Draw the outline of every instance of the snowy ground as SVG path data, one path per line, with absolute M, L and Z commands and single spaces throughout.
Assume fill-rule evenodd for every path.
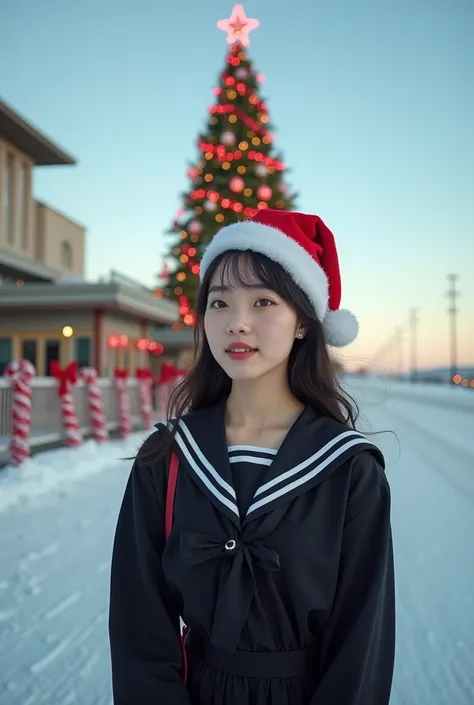
M 109 560 L 115 522 L 130 463 L 118 459 L 134 453 L 141 439 L 137 435 L 127 441 L 115 441 L 100 450 L 91 443 L 78 450 L 55 450 L 36 457 L 22 470 L 0 472 L 0 702 L 4 705 L 111 705 L 107 628 L 107 612 Z M 374 437 L 386 453 L 393 496 L 393 523 L 396 557 L 398 604 L 398 648 L 392 705 L 472 705 L 474 699 L 474 565 L 472 545 L 474 534 L 474 417 L 473 412 L 380 393 L 380 388 L 353 382 L 354 394 L 363 401 L 363 429 L 396 431 L 398 439 L 388 433 Z

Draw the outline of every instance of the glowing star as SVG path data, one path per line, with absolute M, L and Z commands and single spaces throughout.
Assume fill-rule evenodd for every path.
M 232 13 L 230 18 L 217 21 L 217 27 L 222 30 L 227 32 L 227 42 L 231 44 L 239 42 L 242 46 L 249 47 L 250 41 L 248 36 L 249 32 L 257 28 L 260 24 L 259 20 L 246 17 L 242 4 L 236 4 L 233 8 Z

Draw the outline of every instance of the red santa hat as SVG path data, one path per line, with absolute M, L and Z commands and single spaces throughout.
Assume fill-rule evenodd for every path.
M 332 346 L 342 347 L 354 341 L 358 333 L 358 323 L 356 318 L 350 311 L 339 308 L 341 299 L 341 281 L 337 251 L 333 234 L 319 216 L 293 212 L 268 209 L 261 209 L 253 218 L 235 223 L 223 228 L 217 233 L 204 252 L 200 267 L 201 280 L 211 263 L 219 255 L 229 250 L 252 251 L 262 254 L 281 265 L 294 281 L 307 295 L 324 327 L 327 343 Z

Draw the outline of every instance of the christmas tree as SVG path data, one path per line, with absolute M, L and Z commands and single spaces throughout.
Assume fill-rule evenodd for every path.
M 283 178 L 285 170 L 281 155 L 275 152 L 267 107 L 258 93 L 263 77 L 255 72 L 246 50 L 249 44 L 248 32 L 260 25 L 258 20 L 247 18 L 241 5 L 235 5 L 230 18 L 217 22 L 218 27 L 226 31 L 229 48 L 224 69 L 219 78 L 219 85 L 214 90 L 216 102 L 209 110 L 210 114 L 206 132 L 198 137 L 199 161 L 190 167 L 187 174 L 191 182 L 190 190 L 183 195 L 183 208 L 178 211 L 176 219 L 168 233 L 174 237 L 169 254 L 173 261 L 170 272 L 165 264 L 160 276 L 161 284 L 156 291 L 157 296 L 165 296 L 179 303 L 181 320 L 174 328 L 194 325 L 193 305 L 199 281 L 199 263 L 206 245 L 219 228 L 252 216 L 260 209 L 268 207 L 286 210 L 293 209 L 294 195 L 290 194 Z

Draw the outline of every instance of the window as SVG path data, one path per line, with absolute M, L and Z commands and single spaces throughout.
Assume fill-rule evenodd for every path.
M 75 359 L 78 363 L 80 368 L 83 367 L 87 367 L 91 365 L 91 337 L 81 337 L 79 336 L 74 339 L 75 347 Z
M 0 338 L 0 378 L 3 374 L 7 364 L 12 361 L 12 347 L 13 347 L 11 338 Z
M 66 241 L 63 241 L 61 249 L 61 265 L 69 269 L 72 268 L 72 249 L 70 243 Z
M 7 153 L 5 164 L 5 170 L 3 182 L 3 186 L 4 190 L 3 195 L 3 228 L 6 235 L 6 240 L 9 244 L 13 244 L 14 240 L 13 223 L 13 190 L 14 168 L 14 162 L 13 155 Z
M 56 339 L 45 340 L 45 376 L 51 376 L 50 366 L 52 361 L 55 360 L 59 362 L 60 358 L 60 340 Z
M 37 339 L 26 339 L 22 341 L 21 357 L 29 361 L 34 365 L 35 369 L 37 369 Z
M 28 201 L 28 193 L 27 189 L 28 183 L 28 169 L 26 164 L 22 162 L 20 169 L 19 177 L 18 200 L 18 224 L 22 247 L 25 251 L 28 246 L 27 217 Z

